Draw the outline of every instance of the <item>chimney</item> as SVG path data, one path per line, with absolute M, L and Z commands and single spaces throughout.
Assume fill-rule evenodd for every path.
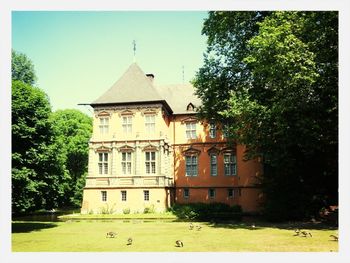
M 154 74 L 148 73 L 150 74 L 146 74 L 147 78 L 153 83 L 154 78 Z

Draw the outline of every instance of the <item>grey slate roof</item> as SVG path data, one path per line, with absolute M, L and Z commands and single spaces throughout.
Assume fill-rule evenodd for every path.
M 157 90 L 160 94 L 167 102 L 173 111 L 173 114 L 186 114 L 191 113 L 186 110 L 189 103 L 192 103 L 196 107 L 201 106 L 201 100 L 194 94 L 195 88 L 190 84 L 176 84 L 174 85 L 156 86 Z
M 164 100 L 159 94 L 153 86 L 151 80 L 148 79 L 145 74 L 136 63 L 130 64 L 130 66 L 118 81 L 106 92 L 91 104 L 106 104 L 117 103 L 136 102 L 159 101 Z
M 194 95 L 194 87 L 190 84 L 169 85 L 161 86 L 154 86 L 152 82 L 145 74 L 136 63 L 130 64 L 130 66 L 118 81 L 108 90 L 96 100 L 89 105 L 94 106 L 109 104 L 129 104 L 147 102 L 162 102 L 169 112 L 173 112 L 173 114 L 181 114 L 192 113 L 185 110 L 190 102 L 195 106 L 199 106 L 201 103 L 200 99 Z

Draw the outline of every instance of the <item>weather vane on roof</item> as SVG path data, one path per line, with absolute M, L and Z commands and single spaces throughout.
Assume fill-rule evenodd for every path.
M 134 62 L 136 62 L 136 42 L 137 41 L 133 40 L 133 44 L 134 58 Z

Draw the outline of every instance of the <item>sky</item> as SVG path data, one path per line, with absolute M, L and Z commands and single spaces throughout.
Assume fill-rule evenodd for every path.
M 203 63 L 203 54 L 206 49 L 206 36 L 201 34 L 204 19 L 208 16 L 206 11 L 112 11 L 108 12 L 96 11 L 13 11 L 12 15 L 12 49 L 25 54 L 33 63 L 38 80 L 36 85 L 47 93 L 53 110 L 72 108 L 78 109 L 88 114 L 90 106 L 79 106 L 78 103 L 90 103 L 96 99 L 112 86 L 134 61 L 138 64 L 145 73 L 153 73 L 155 77 L 155 84 L 176 84 L 190 81 Z M 136 51 L 134 56 L 133 43 L 134 39 L 136 43 Z

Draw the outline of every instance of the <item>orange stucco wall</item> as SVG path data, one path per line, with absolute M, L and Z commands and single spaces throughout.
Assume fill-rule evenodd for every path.
M 218 127 L 215 138 L 209 138 L 209 125 L 199 121 L 197 123 L 197 138 L 188 140 L 186 137 L 186 126 L 184 121 L 189 116 L 176 116 L 173 120 L 172 126 L 175 131 L 175 135 L 173 139 L 174 149 L 174 172 L 176 192 L 176 197 L 175 202 L 180 203 L 185 203 L 202 202 L 206 203 L 215 202 L 222 202 L 231 205 L 241 205 L 244 211 L 257 211 L 259 208 L 259 197 L 260 191 L 253 187 L 257 176 L 261 176 L 262 172 L 262 164 L 257 160 L 244 161 L 245 146 L 241 145 L 230 147 L 227 143 L 221 132 L 220 127 Z M 186 150 L 192 148 L 198 152 L 198 176 L 186 176 L 186 164 L 185 160 Z M 236 175 L 231 176 L 224 175 L 224 150 L 230 150 L 236 155 L 237 161 L 237 171 Z M 210 151 L 216 148 L 217 162 L 217 176 L 212 176 L 210 172 Z M 215 189 L 216 194 L 214 198 L 209 198 L 208 194 L 209 188 Z M 190 192 L 190 196 L 184 199 L 183 192 L 183 188 L 188 188 Z M 228 197 L 228 188 L 234 189 L 234 198 Z

